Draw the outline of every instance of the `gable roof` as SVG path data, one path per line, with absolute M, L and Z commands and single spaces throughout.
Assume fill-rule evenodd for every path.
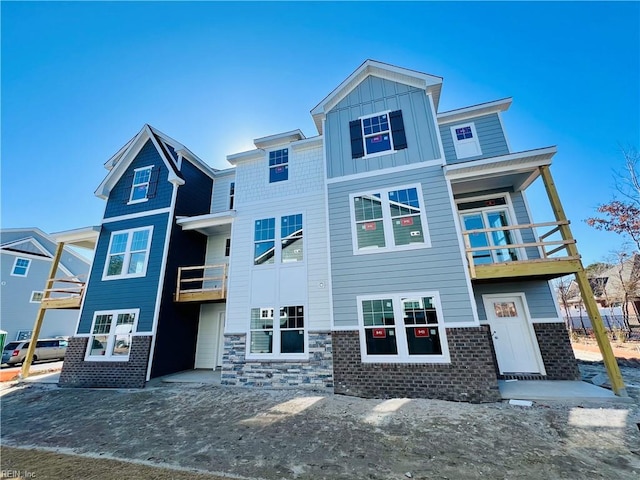
M 369 59 L 361 65 L 315 107 L 311 111 L 318 132 L 322 135 L 322 121 L 328 111 L 343 99 L 370 75 L 422 89 L 432 94 L 436 111 L 438 107 L 443 78 L 439 77 Z
M 95 192 L 96 196 L 106 199 L 112 189 L 125 172 L 147 141 L 151 141 L 169 172 L 168 181 L 178 185 L 184 184 L 184 179 L 180 172 L 182 158 L 186 159 L 207 175 L 214 179 L 216 170 L 210 167 L 196 155 L 180 143 L 146 123 L 140 131 L 112 156 L 104 165 L 110 171 Z

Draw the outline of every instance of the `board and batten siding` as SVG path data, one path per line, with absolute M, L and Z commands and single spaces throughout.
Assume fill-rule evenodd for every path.
M 271 304 L 294 305 L 306 297 L 305 324 L 310 331 L 329 330 L 329 281 L 327 257 L 326 227 L 322 148 L 317 147 L 289 149 L 289 180 L 268 185 L 268 163 L 266 159 L 239 164 L 236 173 L 236 215 L 232 230 L 229 284 L 228 288 L 226 333 L 239 333 L 248 332 L 251 306 L 268 306 L 256 299 L 269 300 Z M 278 266 L 277 276 L 273 265 L 253 266 L 254 238 L 254 222 L 259 219 L 275 217 L 278 230 L 280 216 L 303 213 L 303 235 L 304 261 Z M 265 281 L 268 276 L 272 281 Z
M 233 171 L 215 178 L 211 203 L 211 213 L 216 213 L 229 210 L 230 192 L 230 184 L 235 181 L 235 171 Z
M 159 277 L 163 260 L 163 254 L 168 217 L 166 213 L 107 223 L 102 225 L 95 251 L 95 255 L 78 327 L 77 334 L 89 334 L 95 311 L 140 308 L 140 313 L 136 332 L 148 332 L 152 331 Z M 148 226 L 153 226 L 147 270 L 145 277 L 140 277 L 110 280 L 102 280 L 110 240 L 112 232 Z
M 356 327 L 358 323 L 356 296 L 417 291 L 439 291 L 445 323 L 452 325 L 462 322 L 475 322 L 467 279 L 458 236 L 455 226 L 451 198 L 440 166 L 431 167 L 330 184 L 328 189 L 329 201 L 330 240 L 334 319 L 335 327 Z M 375 191 L 376 188 L 387 188 L 418 184 L 422 185 L 423 199 L 431 244 L 431 248 L 354 255 L 353 250 L 349 194 Z
M 342 100 L 327 114 L 324 129 L 327 153 L 327 177 L 331 178 L 407 165 L 441 158 L 436 125 L 433 116 L 430 96 L 420 89 L 370 75 Z M 349 122 L 363 116 L 380 112 L 402 110 L 407 147 L 394 153 L 368 158 L 352 159 Z
M 104 218 L 109 218 L 124 215 L 134 214 L 156 209 L 165 208 L 170 206 L 173 189 L 173 185 L 168 182 L 168 170 L 160 155 L 151 140 L 148 140 L 139 152 L 110 192 L 105 211 Z M 157 186 L 155 196 L 143 202 L 128 204 L 131 192 L 134 170 L 138 168 L 153 166 L 159 169 Z
M 544 280 L 532 280 L 528 281 L 513 281 L 501 283 L 474 284 L 473 288 L 480 321 L 488 320 L 481 295 L 496 294 L 524 293 L 529 308 L 529 312 L 533 321 L 537 318 L 542 319 L 558 318 L 558 314 L 553 297 L 553 293 L 548 281 Z
M 456 121 L 445 124 L 440 124 L 439 127 L 447 164 L 453 164 L 498 156 L 505 155 L 510 153 L 500 119 L 497 113 L 481 116 L 474 118 L 460 121 Z M 480 143 L 482 155 L 458 159 L 456 155 L 451 132 L 451 127 L 458 125 L 473 123 Z

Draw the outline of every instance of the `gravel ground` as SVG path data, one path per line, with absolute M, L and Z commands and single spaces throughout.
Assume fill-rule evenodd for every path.
M 6 447 L 16 446 L 83 455 L 88 466 L 96 456 L 133 461 L 149 466 L 166 466 L 251 478 L 276 479 L 472 479 L 481 478 L 504 479 L 623 479 L 640 478 L 640 388 L 628 388 L 635 400 L 631 403 L 575 406 L 535 404 L 531 409 L 500 403 L 479 405 L 419 399 L 375 400 L 308 392 L 255 390 L 207 385 L 169 384 L 138 390 L 61 389 L 45 384 L 14 385 L 2 388 L 2 444 Z M 640 368 L 621 366 L 626 383 L 640 385 Z M 601 363 L 581 363 L 584 377 L 593 378 L 604 372 Z M 35 453 L 31 469 L 23 454 L 19 467 L 38 473 Z M 128 478 L 124 477 L 47 477 L 41 470 L 39 478 Z M 11 469 L 11 457 L 2 460 L 2 469 Z M 152 474 L 132 478 L 155 478 Z M 76 464 L 79 457 L 70 457 Z

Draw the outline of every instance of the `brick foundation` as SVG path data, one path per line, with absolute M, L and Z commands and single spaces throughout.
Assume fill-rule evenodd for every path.
M 69 341 L 59 382 L 60 387 L 111 388 L 142 388 L 145 384 L 151 341 L 152 336 L 133 336 L 129 360 L 125 362 L 84 361 L 85 354 L 89 337 L 72 337 Z
M 450 364 L 419 364 L 361 363 L 359 331 L 333 331 L 333 337 L 335 393 L 371 398 L 407 397 L 412 398 L 428 398 L 455 401 L 466 401 L 475 403 L 500 401 L 495 365 L 491 349 L 490 331 L 486 325 L 472 328 L 446 328 L 447 337 L 451 360 Z
M 330 332 L 314 332 L 309 334 L 309 359 L 303 361 L 299 360 L 283 361 L 254 361 L 245 359 L 246 347 L 246 335 L 225 335 L 221 384 L 226 385 L 271 388 L 289 388 L 319 390 L 332 389 L 333 385 L 332 350 L 332 338 Z
M 576 359 L 575 358 L 568 333 L 563 323 L 534 323 L 534 328 L 547 375 L 542 379 L 551 380 L 578 380 L 581 378 Z

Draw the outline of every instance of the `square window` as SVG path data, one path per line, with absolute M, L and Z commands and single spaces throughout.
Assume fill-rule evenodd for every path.
M 152 227 L 147 228 L 116 232 L 112 232 L 103 279 L 111 279 L 145 276 L 149 256 Z
M 283 355 L 303 355 L 305 351 L 305 333 L 304 306 L 299 305 L 295 306 L 284 306 L 279 309 L 272 307 L 251 308 L 249 354 L 274 356 Z M 274 312 L 279 312 L 279 321 L 274 323 Z
M 280 228 L 276 232 L 276 218 L 271 218 L 256 220 L 254 228 L 254 265 L 300 262 L 304 260 L 303 218 L 302 214 L 295 214 L 280 217 Z
M 42 301 L 44 294 L 42 291 L 33 291 L 31 295 L 30 302 L 31 303 L 39 303 Z
M 288 180 L 288 149 L 283 149 L 269 152 L 269 182 L 272 183 Z
M 15 259 L 11 275 L 16 276 L 21 276 L 25 277 L 27 276 L 31 261 L 32 260 L 18 257 Z

